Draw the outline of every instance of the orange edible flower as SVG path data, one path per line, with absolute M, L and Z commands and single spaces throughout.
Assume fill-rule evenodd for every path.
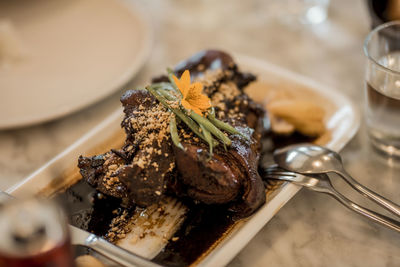
M 210 99 L 206 95 L 202 93 L 203 86 L 200 82 L 196 82 L 191 84 L 190 79 L 190 74 L 189 70 L 185 70 L 179 80 L 174 74 L 173 79 L 175 83 L 182 94 L 181 105 L 187 109 L 192 110 L 196 113 L 202 116 L 205 111 L 211 107 Z

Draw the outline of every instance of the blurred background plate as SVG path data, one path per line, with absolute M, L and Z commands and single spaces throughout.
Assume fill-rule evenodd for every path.
M 150 53 L 152 40 L 151 28 L 137 7 L 124 1 L 116 0 L 75 0 L 63 1 L 41 0 L 16 0 L 14 1 L 0 1 L 0 129 L 22 126 L 42 122 L 59 117 L 80 109 L 107 96 L 127 83 L 142 66 Z

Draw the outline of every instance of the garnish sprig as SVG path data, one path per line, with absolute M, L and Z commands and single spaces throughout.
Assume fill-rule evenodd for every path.
M 200 132 L 199 127 L 196 123 L 181 110 L 177 108 L 172 107 L 168 102 L 168 100 L 157 91 L 160 91 L 156 89 L 151 86 L 147 86 L 146 89 L 147 90 L 161 103 L 178 117 L 199 137 L 205 141 L 207 142 L 207 141 L 202 133 Z
M 200 125 L 202 126 L 210 132 L 216 137 L 223 142 L 223 144 L 230 146 L 231 145 L 231 141 L 228 137 L 206 118 L 199 115 L 197 113 L 191 112 L 190 115 L 190 117 L 194 120 Z
M 173 140 L 174 145 L 181 149 L 184 149 L 183 145 L 181 144 L 178 132 L 177 127 L 176 121 L 175 114 L 170 118 L 170 131 L 172 142 Z
M 228 132 L 228 133 L 235 134 L 239 135 L 243 137 L 247 140 L 249 140 L 248 136 L 245 135 L 240 132 L 235 128 L 229 124 L 217 119 L 215 116 L 215 112 L 214 108 L 211 108 L 210 112 L 208 114 L 207 118 L 217 127 Z
M 201 124 L 200 123 L 200 128 L 209 146 L 209 152 L 210 156 L 212 155 L 213 151 L 213 142 L 215 141 L 212 136 L 210 132 Z
M 177 120 L 178 118 L 190 128 L 197 136 L 205 141 L 209 146 L 210 157 L 212 156 L 213 148 L 221 142 L 226 147 L 231 145 L 231 141 L 221 130 L 225 131 L 232 134 L 237 134 L 247 139 L 249 138 L 227 123 L 221 121 L 216 118 L 214 108 L 212 108 L 210 104 L 204 104 L 208 101 L 210 101 L 206 95 L 199 94 L 199 89 L 201 89 L 198 83 L 190 84 L 190 74 L 186 70 L 179 81 L 175 76 L 172 70 L 168 69 L 168 76 L 170 83 L 166 82 L 156 83 L 146 88 L 153 96 L 171 112 L 174 114 L 170 119 L 170 132 L 172 141 L 174 145 L 181 149 L 184 149 L 183 145 L 181 144 L 177 127 Z M 187 101 L 184 106 L 182 103 L 183 99 L 188 97 L 188 90 L 195 94 L 194 98 L 187 100 L 191 101 L 190 105 Z M 204 106 L 208 106 L 207 116 L 203 116 L 203 112 L 205 112 Z M 202 102 L 197 105 L 195 101 L 196 97 Z M 191 109 L 184 108 L 189 105 Z M 183 89 L 178 86 L 184 86 L 184 89 Z M 192 85 L 197 88 L 189 87 Z

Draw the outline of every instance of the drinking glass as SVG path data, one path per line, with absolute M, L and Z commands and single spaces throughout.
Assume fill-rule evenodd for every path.
M 0 266 L 16 267 L 20 266 L 33 267 L 51 266 L 64 267 L 72 267 L 74 266 L 67 225 L 65 216 L 56 204 L 48 200 L 33 198 L 28 198 L 24 199 L 14 199 L 6 202 L 0 206 L 0 234 L 1 238 L 0 247 Z
M 381 25 L 370 32 L 365 41 L 364 46 L 364 52 L 367 58 L 366 75 L 366 86 L 365 93 L 366 97 L 365 106 L 365 114 L 368 132 L 371 141 L 374 147 L 390 155 L 396 156 L 400 156 L 400 21 L 393 21 Z

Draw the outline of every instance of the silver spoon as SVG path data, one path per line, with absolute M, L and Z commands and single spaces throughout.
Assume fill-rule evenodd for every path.
M 274 152 L 274 161 L 282 168 L 291 171 L 303 174 L 317 174 L 333 172 L 341 176 L 352 187 L 363 195 L 369 198 L 396 215 L 400 217 L 400 206 L 372 191 L 358 182 L 348 174 L 344 168 L 340 155 L 333 151 L 323 147 L 310 144 L 298 144 L 279 149 Z
M 264 170 L 265 174 L 265 178 L 270 179 L 274 179 L 293 182 L 293 183 L 307 188 L 314 191 L 327 194 L 334 198 L 346 207 L 351 210 L 375 222 L 383 225 L 395 231 L 400 232 L 400 222 L 394 220 L 381 214 L 375 212 L 359 205 L 353 202 L 347 198 L 337 191 L 331 183 L 328 175 L 324 174 L 314 174 L 313 177 L 305 175 L 284 170 L 276 165 L 272 165 Z

